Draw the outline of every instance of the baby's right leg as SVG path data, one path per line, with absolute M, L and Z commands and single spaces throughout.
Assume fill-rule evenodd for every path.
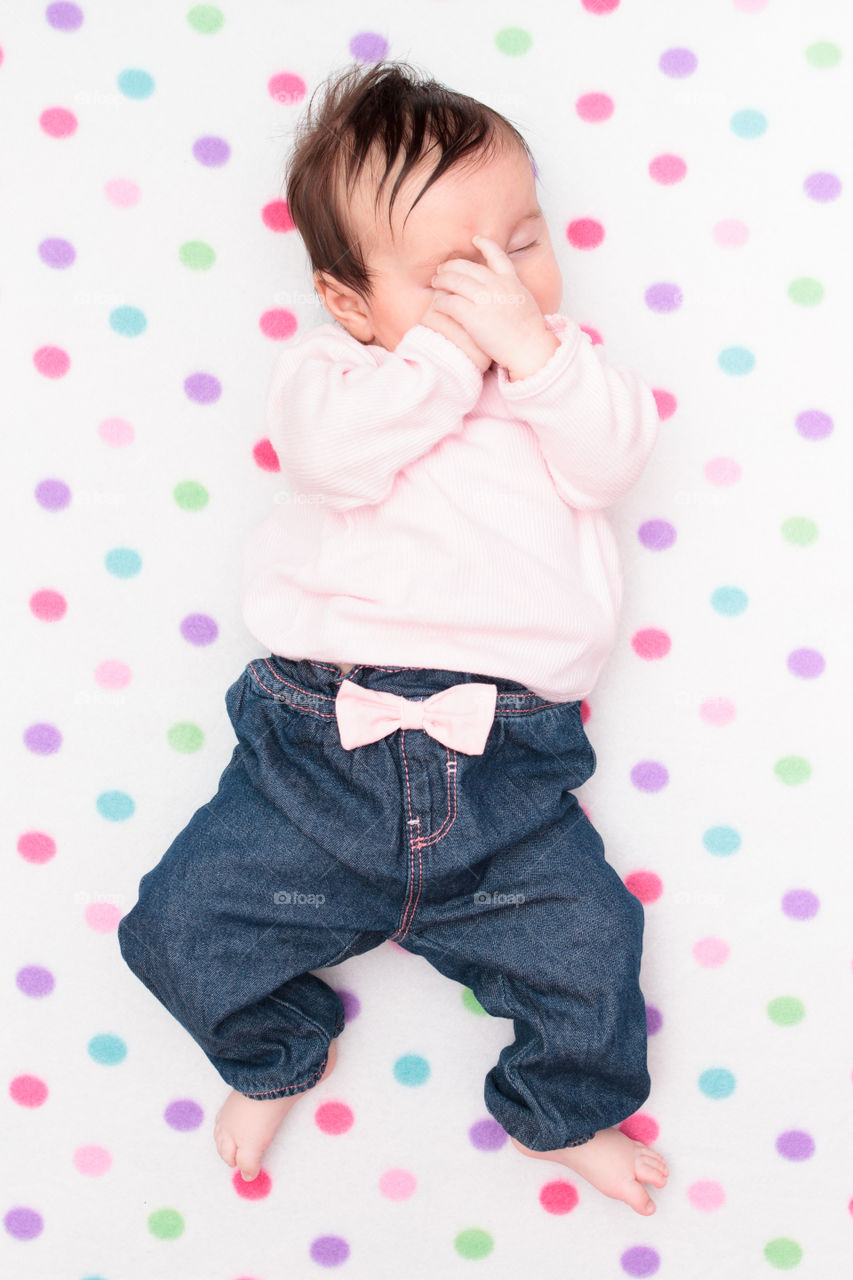
M 262 1157 L 290 1108 L 309 1089 L 293 1095 L 267 1100 L 248 1097 L 233 1090 L 217 1114 L 214 1129 L 214 1138 L 219 1154 L 230 1167 L 239 1167 L 244 1181 L 254 1181 L 260 1170 Z M 337 1053 L 335 1039 L 330 1042 L 326 1068 L 313 1088 L 330 1074 L 335 1064 Z

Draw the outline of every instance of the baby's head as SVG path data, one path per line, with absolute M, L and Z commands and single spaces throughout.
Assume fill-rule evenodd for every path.
M 433 299 L 431 280 L 436 265 L 454 256 L 486 263 L 470 238 L 477 233 L 494 240 L 510 256 L 519 279 L 532 293 L 543 315 L 558 311 L 562 295 L 562 281 L 536 191 L 533 158 L 523 137 L 506 118 L 480 102 L 419 77 L 410 64 L 381 62 L 368 67 L 354 66 L 325 82 L 322 104 L 314 111 L 314 95 L 299 126 L 285 176 L 289 211 L 307 249 L 317 290 L 328 311 L 359 341 L 394 349 L 407 330 L 419 322 Z

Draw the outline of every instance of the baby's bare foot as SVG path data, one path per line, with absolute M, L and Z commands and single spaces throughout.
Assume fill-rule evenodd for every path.
M 647 1181 L 659 1187 L 665 1186 L 669 1171 L 663 1157 L 651 1148 L 628 1137 L 614 1126 L 598 1132 L 592 1139 L 582 1145 L 546 1152 L 531 1151 L 512 1137 L 513 1143 L 523 1154 L 559 1162 L 574 1170 L 607 1196 L 623 1200 L 638 1213 L 651 1216 L 656 1210 L 656 1206 L 641 1184 Z
M 239 1167 L 244 1181 L 253 1181 L 260 1171 L 262 1157 L 287 1113 L 296 1101 L 310 1090 L 297 1094 L 274 1099 L 254 1099 L 233 1090 L 217 1114 L 214 1129 L 214 1137 L 218 1153 L 230 1167 Z M 317 1084 L 327 1077 L 334 1066 L 337 1054 L 334 1038 L 330 1043 L 326 1069 Z

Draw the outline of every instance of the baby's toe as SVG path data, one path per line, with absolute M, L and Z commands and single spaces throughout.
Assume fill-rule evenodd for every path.
M 221 1131 L 215 1131 L 215 1144 L 220 1155 L 227 1165 L 234 1167 L 236 1163 L 236 1143 L 233 1138 L 225 1132 Z
M 261 1161 L 261 1154 L 250 1149 L 241 1148 L 237 1160 L 243 1180 L 248 1182 L 254 1180 L 258 1175 L 260 1171 Z

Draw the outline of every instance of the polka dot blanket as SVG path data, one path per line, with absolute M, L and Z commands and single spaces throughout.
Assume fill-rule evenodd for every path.
M 0 16 L 0 313 L 3 365 L 5 695 L 4 1162 L 0 1275 L 38 1280 L 276 1280 L 416 1278 L 753 1280 L 782 1271 L 820 1280 L 849 1273 L 853 1252 L 851 1132 L 851 830 L 842 795 L 849 756 L 851 593 L 850 193 L 851 11 L 841 0 L 599 0 L 326 4 L 27 3 L 11 0 Z M 325 321 L 282 191 L 292 132 L 314 88 L 335 68 L 385 57 L 405 59 L 509 116 L 530 143 L 565 285 L 563 305 L 614 363 L 635 368 L 656 392 L 659 444 L 637 486 L 607 512 L 622 554 L 625 591 L 617 643 L 582 712 L 599 764 L 578 793 L 615 869 L 646 910 L 642 970 L 652 1094 L 620 1128 L 663 1154 L 670 1176 L 645 1219 L 561 1163 L 524 1158 L 484 1107 L 483 1080 L 514 1032 L 462 988 L 390 942 L 320 973 L 341 995 L 347 1016 L 335 1072 L 288 1115 L 251 1184 L 216 1154 L 212 1125 L 229 1090 L 194 1041 L 123 963 L 116 932 L 142 877 L 215 789 L 235 743 L 223 693 L 261 649 L 240 621 L 240 546 L 284 486 L 263 422 L 266 387 L 277 352 L 300 331 Z

